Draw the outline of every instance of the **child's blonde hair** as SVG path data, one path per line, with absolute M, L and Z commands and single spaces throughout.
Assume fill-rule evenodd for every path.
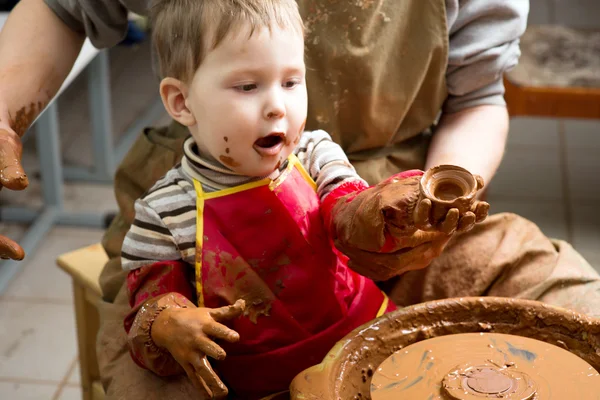
M 270 29 L 276 24 L 283 29 L 293 28 L 303 35 L 304 31 L 296 0 L 153 0 L 150 9 L 150 20 L 153 32 L 152 36 L 161 78 L 166 76 L 189 82 L 200 65 L 207 52 L 217 47 L 229 33 L 234 32 L 244 26 L 250 26 L 250 37 L 257 28 L 266 27 Z

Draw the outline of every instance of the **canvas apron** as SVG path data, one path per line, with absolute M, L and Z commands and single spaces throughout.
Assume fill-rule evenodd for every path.
M 361 176 L 372 185 L 403 170 L 424 168 L 428 141 L 421 134 L 433 125 L 447 96 L 445 77 L 448 57 L 448 36 L 446 20 L 445 0 L 371 0 L 347 1 L 299 0 L 299 6 L 307 28 L 306 47 L 308 98 L 308 111 L 307 130 L 322 129 L 330 133 L 336 142 L 341 145 Z
M 372 281 L 355 273 L 335 254 L 322 222 L 315 183 L 294 156 L 290 156 L 287 167 L 277 180 L 268 179 L 211 193 L 204 193 L 199 182 L 194 182 L 197 195 L 196 278 L 198 306 L 214 308 L 232 304 L 238 299 L 245 299 L 247 307 L 244 315 L 227 323 L 240 334 L 240 341 L 234 344 L 222 343 L 228 357 L 222 362 L 212 362 L 218 374 L 240 398 L 256 398 L 287 389 L 293 378 L 303 370 L 320 362 L 335 343 L 355 328 L 390 310 L 388 299 Z

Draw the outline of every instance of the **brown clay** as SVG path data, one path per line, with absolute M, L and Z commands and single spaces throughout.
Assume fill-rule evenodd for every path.
M 19 137 L 14 133 L 0 128 L 0 187 L 4 186 L 12 190 L 24 190 L 28 185 L 28 179 L 21 166 L 20 162 L 22 150 L 22 145 Z
M 224 252 L 219 252 L 218 263 L 215 252 L 211 251 L 206 251 L 205 259 L 210 271 L 218 276 L 222 270 L 226 273 L 225 278 L 225 284 L 218 287 L 206 286 L 205 289 L 209 295 L 213 294 L 219 297 L 226 299 L 232 304 L 238 299 L 243 299 L 245 303 L 244 315 L 248 317 L 253 323 L 257 323 L 259 316 L 269 316 L 273 301 L 275 300 L 275 296 L 269 287 L 264 281 L 247 263 L 243 258 L 238 256 L 234 258 L 231 254 Z M 213 282 L 219 278 L 214 278 Z
M 221 162 L 227 166 L 232 167 L 238 167 L 241 165 L 229 156 L 221 155 L 219 158 Z
M 31 124 L 45 105 L 41 102 L 36 103 L 32 102 L 28 106 L 24 106 L 16 112 L 14 119 L 11 117 L 10 125 L 12 129 L 16 132 L 19 137 L 23 136 Z
M 444 220 L 449 210 L 456 208 L 461 216 L 471 211 L 475 202 L 475 197 L 478 191 L 482 189 L 484 185 L 483 180 L 480 176 L 474 175 L 465 169 L 454 165 L 440 165 L 427 170 L 421 179 L 420 184 L 420 190 L 421 194 L 420 201 L 427 198 L 431 203 L 430 223 L 434 225 Z
M 572 311 L 534 301 L 487 297 L 450 299 L 429 302 L 394 311 L 356 329 L 338 342 L 321 363 L 299 374 L 291 384 L 291 398 L 328 400 L 371 399 L 370 393 L 373 375 L 381 364 L 395 352 L 406 348 L 412 344 L 433 338 L 454 334 L 483 332 L 509 334 L 531 338 L 560 347 L 580 358 L 598 371 L 600 367 L 600 320 Z
M 159 313 L 151 328 L 150 332 L 152 339 L 157 346 L 167 350 L 172 356 L 184 369 L 189 378 L 200 391 L 208 394 L 210 398 L 225 398 L 229 392 L 226 387 L 215 373 L 207 359 L 207 355 L 218 360 L 223 360 L 226 356 L 225 351 L 212 340 L 219 339 L 231 342 L 239 341 L 239 334 L 220 323 L 236 318 L 244 312 L 245 304 L 243 300 L 238 300 L 233 305 L 215 309 L 201 307 L 195 308 L 190 305 L 184 309 L 176 306 L 167 307 Z M 163 297 L 168 300 L 169 295 Z
M 373 400 L 389 400 L 401 398 L 416 399 L 461 400 L 475 400 L 483 398 L 500 398 L 510 400 L 551 399 L 596 399 L 600 389 L 600 374 L 582 359 L 559 347 L 540 341 L 520 336 L 492 333 L 469 333 L 443 336 L 415 343 L 391 355 L 375 370 L 371 383 L 370 393 Z
M 20 260 L 24 259 L 25 253 L 23 249 L 15 242 L 8 238 L 4 236 L 0 235 L 0 259 L 7 259 Z

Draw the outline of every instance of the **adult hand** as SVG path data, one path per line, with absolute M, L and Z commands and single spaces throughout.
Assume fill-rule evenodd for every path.
M 341 198 L 333 208 L 332 230 L 336 247 L 349 257 L 349 267 L 361 274 L 377 281 L 383 281 L 406 272 L 424 268 L 440 255 L 454 233 L 471 229 L 475 223 L 485 219 L 489 205 L 483 202 L 474 205 L 473 209 L 461 215 L 458 209 L 450 209 L 441 221 L 431 222 L 431 204 L 429 200 L 420 200 L 419 182 L 423 173 L 419 171 L 406 171 L 356 195 L 352 194 Z
M 222 361 L 226 356 L 225 351 L 211 339 L 216 338 L 232 343 L 239 341 L 239 334 L 219 322 L 236 318 L 243 314 L 245 307 L 245 300 L 238 300 L 235 304 L 217 309 L 203 308 L 180 308 L 174 307 L 163 310 L 158 316 L 152 325 L 151 336 L 156 345 L 169 351 L 175 360 L 182 366 L 192 383 L 201 391 L 206 393 L 210 398 L 221 399 L 227 396 L 228 390 L 213 370 L 206 356 Z
M 14 131 L 7 129 L 0 129 L 0 188 L 5 187 L 12 190 L 24 190 L 28 185 L 28 179 L 21 165 L 22 147 L 21 139 Z M 6 237 L 0 235 L 0 258 L 5 259 L 23 260 L 25 254 L 22 248 L 15 242 Z

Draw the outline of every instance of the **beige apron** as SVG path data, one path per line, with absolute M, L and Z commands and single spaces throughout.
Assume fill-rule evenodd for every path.
M 299 5 L 307 29 L 306 46 L 307 78 L 309 102 L 307 129 L 326 129 L 344 149 L 362 177 L 372 185 L 399 171 L 414 168 L 424 168 L 427 145 L 427 139 L 419 135 L 433 125 L 447 95 L 445 76 L 448 56 L 448 38 L 444 0 L 331 0 L 300 0 Z

